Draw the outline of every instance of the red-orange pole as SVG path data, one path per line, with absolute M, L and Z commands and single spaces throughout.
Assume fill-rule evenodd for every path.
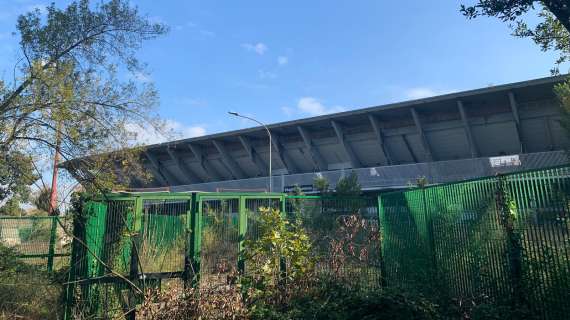
M 56 214 L 57 202 L 57 186 L 58 170 L 58 166 L 60 155 L 60 123 L 58 123 L 56 130 L 57 130 L 56 135 L 56 140 L 54 157 L 53 168 L 52 180 L 50 197 L 49 201 L 49 209 L 48 214 L 51 216 Z

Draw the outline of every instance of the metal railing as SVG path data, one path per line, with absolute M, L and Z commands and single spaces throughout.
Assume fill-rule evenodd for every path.
M 545 152 L 522 154 L 518 156 L 520 161 L 517 165 L 491 166 L 491 158 L 486 157 L 482 158 L 453 160 L 385 166 L 351 169 L 272 176 L 273 191 L 284 192 L 295 185 L 312 187 L 315 177 L 321 176 L 327 179 L 333 189 L 340 178 L 353 171 L 357 174 L 363 189 L 373 189 L 377 190 L 403 188 L 415 183 L 418 178 L 425 178 L 429 184 L 437 184 L 454 182 L 488 176 L 492 176 L 499 173 L 506 173 L 564 165 L 568 163 L 568 159 L 564 151 Z M 170 186 L 173 192 L 195 191 L 214 192 L 229 190 L 239 191 L 256 190 L 265 190 L 267 186 L 267 177 L 211 182 L 187 185 Z
M 45 266 L 46 270 L 50 272 L 69 264 L 68 258 L 71 239 L 64 231 L 61 226 L 62 218 L 54 216 L 26 216 L 22 217 L 4 216 L 0 216 L 0 244 L 6 247 L 13 249 L 17 255 L 23 262 L 35 265 Z

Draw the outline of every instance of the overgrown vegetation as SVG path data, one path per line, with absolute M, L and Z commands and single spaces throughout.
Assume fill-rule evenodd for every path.
M 360 275 L 355 273 L 348 277 L 339 276 L 339 270 L 352 264 L 346 259 L 351 257 L 364 263 L 368 254 L 365 248 L 361 246 L 355 238 L 365 226 L 354 214 L 339 221 L 339 240 L 331 243 L 330 249 L 336 253 L 333 263 L 337 268 L 328 273 L 316 272 L 315 267 L 317 257 L 312 249 L 313 239 L 308 235 L 300 220 L 294 217 L 290 220 L 283 216 L 279 210 L 267 208 L 260 208 L 257 238 L 244 241 L 246 273 L 218 286 L 202 286 L 200 290 L 195 289 L 169 288 L 162 290 L 148 290 L 144 301 L 137 313 L 137 317 L 143 319 L 167 319 L 171 320 L 184 319 L 438 319 L 437 306 L 424 298 L 391 291 L 376 289 L 363 290 L 362 284 L 353 280 Z
M 62 315 L 63 305 L 63 284 L 65 281 L 66 270 L 62 270 L 54 274 L 48 274 L 45 270 L 45 265 L 36 266 L 24 263 L 17 257 L 17 252 L 0 244 L 0 319 L 37 319 L 39 320 L 60 319 Z

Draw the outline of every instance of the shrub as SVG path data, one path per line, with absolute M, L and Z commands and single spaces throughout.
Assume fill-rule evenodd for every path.
M 412 296 L 396 292 L 379 290 L 365 291 L 336 282 L 331 279 L 321 278 L 311 286 L 293 292 L 287 304 L 258 306 L 251 314 L 252 319 L 388 319 L 439 319 L 436 305 L 419 296 Z
M 163 291 L 156 289 L 147 290 L 143 303 L 138 307 L 136 318 L 143 320 L 188 320 L 199 319 L 203 320 L 212 319 L 247 319 L 247 313 L 242 298 L 241 294 L 236 286 L 229 286 L 222 288 L 200 290 L 199 295 L 197 290 L 192 288 L 184 289 L 177 287 L 167 289 Z
M 15 251 L 0 245 L 0 319 L 59 319 L 63 310 L 61 301 L 62 293 L 62 286 L 57 283 L 62 283 L 59 278 L 67 272 L 62 270 L 60 274 L 49 275 L 46 271 L 36 266 L 26 264 L 20 261 L 17 256 Z

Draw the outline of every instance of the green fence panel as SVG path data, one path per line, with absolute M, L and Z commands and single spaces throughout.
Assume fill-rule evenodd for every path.
M 426 293 L 448 301 L 452 298 L 462 301 L 476 301 L 489 300 L 519 308 L 528 308 L 533 314 L 545 319 L 565 319 L 570 311 L 567 302 L 570 298 L 570 167 L 560 167 L 549 169 L 523 172 L 462 182 L 381 194 L 379 198 L 379 216 L 381 228 L 384 277 L 388 286 L 401 287 Z
M 199 213 L 201 216 L 200 239 L 201 237 L 199 254 L 200 258 L 200 286 L 204 288 L 211 288 L 226 285 L 229 277 L 237 276 L 237 269 L 239 257 L 240 229 L 240 201 L 239 197 L 205 197 L 199 199 Z
M 14 250 L 21 260 L 26 263 L 39 266 L 50 272 L 55 269 L 59 269 L 69 264 L 69 255 L 71 239 L 62 227 L 65 223 L 65 219 L 54 216 L 26 216 L 22 217 L 4 216 L 0 216 L 0 244 Z
M 433 264 L 433 253 L 428 236 L 425 212 L 421 210 L 425 207 L 423 190 L 415 190 L 407 193 L 390 193 L 382 196 L 380 210 L 380 222 L 382 238 L 382 246 L 384 277 L 386 284 L 393 287 L 398 287 L 408 290 L 417 290 L 429 293 L 433 285 L 431 280 L 434 275 Z
M 85 278 L 97 277 L 104 273 L 104 269 L 100 267 L 99 259 L 103 257 L 103 250 L 105 229 L 106 225 L 107 207 L 106 203 L 90 201 L 86 204 L 85 211 L 85 230 L 84 241 L 87 248 L 82 248 L 85 253 L 85 271 L 80 273 L 80 277 Z
M 285 201 L 285 211 L 290 219 L 300 219 L 312 242 L 312 253 L 316 261 L 316 268 L 317 274 L 338 279 L 354 285 L 366 288 L 379 287 L 381 282 L 380 248 L 378 224 L 378 208 L 376 199 L 365 198 L 322 197 L 314 196 L 286 196 Z
M 563 319 L 570 313 L 570 307 L 567 303 L 570 299 L 570 168 L 564 167 L 535 172 L 529 172 L 508 176 L 506 180 L 509 196 L 510 206 L 512 214 L 516 216 L 517 230 L 522 249 L 522 289 L 526 294 L 526 301 L 534 312 L 548 319 Z
M 184 272 L 185 263 L 187 234 L 186 235 L 187 215 L 191 205 L 191 200 L 182 198 L 184 199 L 143 199 L 142 226 L 142 240 L 139 254 L 141 273 Z

